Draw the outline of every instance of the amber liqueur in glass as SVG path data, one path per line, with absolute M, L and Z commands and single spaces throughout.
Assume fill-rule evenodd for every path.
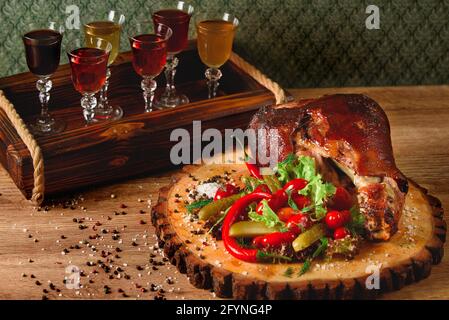
M 206 20 L 200 22 L 197 26 L 197 45 L 200 57 L 204 64 L 211 68 L 219 68 L 228 60 L 231 54 L 232 50 L 233 41 L 235 33 L 235 27 L 232 22 L 221 20 Z

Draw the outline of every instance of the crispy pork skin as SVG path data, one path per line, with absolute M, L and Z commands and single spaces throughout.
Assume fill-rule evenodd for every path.
M 291 153 L 314 156 L 318 167 L 326 180 L 337 184 L 342 182 L 335 173 L 335 167 L 342 171 L 351 179 L 355 189 L 360 209 L 365 217 L 366 237 L 372 240 L 388 240 L 397 230 L 398 222 L 403 208 L 408 187 L 407 179 L 396 166 L 391 143 L 389 122 L 382 108 L 373 100 L 363 95 L 353 94 L 340 94 L 327 96 L 311 101 L 290 103 L 285 105 L 261 109 L 251 120 L 249 127 L 253 129 L 277 129 L 277 133 L 267 130 L 267 135 L 262 139 L 269 139 L 269 134 L 277 134 L 279 143 L 277 156 L 280 161 Z M 266 154 L 272 156 L 269 149 Z

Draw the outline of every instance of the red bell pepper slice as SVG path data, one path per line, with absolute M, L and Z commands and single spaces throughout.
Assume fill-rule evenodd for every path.
M 246 165 L 248 170 L 252 176 L 260 180 L 263 180 L 263 177 L 260 172 L 260 168 L 256 165 L 248 162 L 246 162 Z
M 275 232 L 270 234 L 259 236 L 254 238 L 252 244 L 257 248 L 261 249 L 278 248 L 282 246 L 284 244 L 291 243 L 296 238 L 296 234 L 295 233 L 291 231 L 286 231 L 288 232 Z
M 214 197 L 214 201 L 231 196 L 238 193 L 239 191 L 239 189 L 233 185 L 231 184 L 226 184 L 225 189 L 221 188 L 218 189 Z
M 288 201 L 288 196 L 284 190 L 280 189 L 281 190 L 276 191 L 267 202 L 268 202 L 269 207 L 275 212 L 286 205 Z M 260 215 L 262 215 L 263 208 L 263 204 L 261 203 L 260 202 L 256 208 L 256 212 Z
M 237 200 L 232 206 L 229 210 L 223 222 L 222 229 L 222 237 L 225 247 L 230 254 L 236 258 L 248 262 L 257 262 L 257 257 L 258 249 L 253 249 L 243 248 L 237 243 L 236 239 L 230 237 L 229 233 L 231 225 L 235 222 L 238 217 L 243 214 L 245 210 L 251 203 L 258 202 L 264 199 L 268 199 L 272 196 L 268 193 L 262 192 L 253 192 Z
M 291 190 L 292 192 L 296 192 L 303 189 L 308 183 L 308 181 L 304 179 L 298 178 L 296 178 L 286 183 L 283 188 L 286 192 Z

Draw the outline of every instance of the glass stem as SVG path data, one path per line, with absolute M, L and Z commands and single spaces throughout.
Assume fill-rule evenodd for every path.
M 144 77 L 141 83 L 141 87 L 143 91 L 143 95 L 145 102 L 145 112 L 152 112 L 153 110 L 153 103 L 156 87 L 157 89 L 157 83 L 153 79 L 153 77 Z
M 102 88 L 101 89 L 99 97 L 99 101 L 97 109 L 102 111 L 103 112 L 107 111 L 109 108 L 108 96 L 107 95 L 109 84 L 109 80 L 111 76 L 111 73 L 110 68 L 107 68 L 106 80 Z
M 209 94 L 208 95 L 209 99 L 213 98 L 215 97 L 217 93 L 217 89 L 219 85 L 219 81 L 222 76 L 222 72 L 217 68 L 208 68 L 205 73 L 209 90 Z
M 39 92 L 39 98 L 41 105 L 41 112 L 40 116 L 38 120 L 39 121 L 41 125 L 51 125 L 51 117 L 48 111 L 48 106 L 50 98 L 50 91 L 52 87 L 52 81 L 50 80 L 50 76 L 43 76 L 45 77 L 40 77 L 36 84 L 36 87 Z
M 167 60 L 165 71 L 164 71 L 166 79 L 166 89 L 164 95 L 167 96 L 171 97 L 175 95 L 176 94 L 175 83 L 176 68 L 178 65 L 179 61 L 177 57 L 173 55 L 168 55 Z
M 83 114 L 87 124 L 88 124 L 92 123 L 95 115 L 95 109 L 97 105 L 97 100 L 94 93 L 85 93 L 82 98 L 81 101 L 81 105 L 83 109 Z

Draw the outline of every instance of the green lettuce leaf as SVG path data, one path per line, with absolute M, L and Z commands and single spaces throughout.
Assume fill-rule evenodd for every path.
M 309 181 L 316 177 L 316 173 L 315 162 L 313 158 L 305 156 L 300 156 L 302 157 L 298 157 L 298 163 L 293 169 L 295 174 L 295 178 L 301 178 L 306 180 Z
M 301 178 L 307 180 L 308 182 L 307 186 L 298 193 L 308 197 L 311 201 L 311 205 L 302 210 L 304 213 L 314 211 L 314 220 L 321 220 L 325 215 L 327 211 L 325 207 L 325 201 L 335 194 L 336 188 L 331 183 L 327 183 L 322 180 L 322 176 L 316 171 L 315 161 L 312 157 L 304 156 L 298 156 L 291 154 L 276 166 L 275 171 L 278 176 L 279 181 L 284 185 L 289 181 L 296 178 Z M 289 205 L 294 209 L 296 207 L 291 199 L 291 194 L 289 194 Z
M 274 170 L 276 173 L 280 182 L 284 185 L 284 184 L 293 179 L 295 163 L 296 161 L 296 156 L 293 154 L 289 154 L 282 162 L 278 163 Z
M 266 226 L 270 228 L 274 228 L 280 231 L 280 232 L 284 232 L 288 230 L 284 222 L 282 222 L 274 211 L 270 208 L 266 199 L 265 198 L 262 202 L 263 207 L 262 211 L 262 215 L 260 215 L 256 212 L 252 210 L 248 213 L 248 217 L 253 221 L 259 222 L 263 222 Z
M 308 180 L 309 181 L 305 188 L 301 189 L 299 193 L 302 195 L 308 196 L 315 207 L 323 205 L 325 200 L 330 197 L 334 195 L 337 189 L 331 183 L 327 183 L 323 182 L 320 174 L 316 174 L 313 178 Z
M 303 209 L 303 212 L 314 210 L 314 219 L 319 220 L 323 219 L 327 211 L 324 205 L 326 200 L 330 198 L 335 194 L 336 190 L 335 186 L 330 183 L 323 182 L 322 178 L 320 174 L 315 174 L 309 181 L 305 188 L 299 191 L 299 194 L 306 196 L 311 200 L 311 206 Z
M 289 154 L 285 159 L 276 166 L 274 170 L 278 176 L 279 180 L 283 185 L 289 181 L 296 178 L 301 178 L 306 180 L 310 180 L 317 175 L 316 174 L 315 162 L 313 158 L 306 156 L 302 156 L 298 157 L 293 154 Z

